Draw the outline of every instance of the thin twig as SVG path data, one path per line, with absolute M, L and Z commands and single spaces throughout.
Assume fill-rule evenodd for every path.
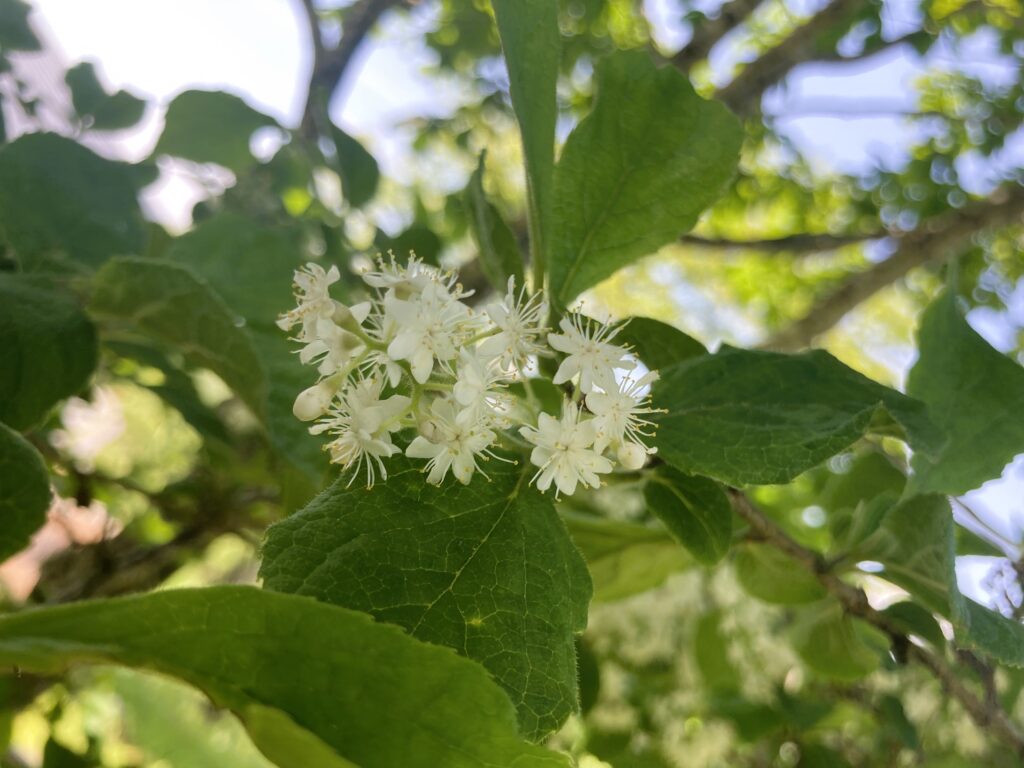
M 705 237 L 689 234 L 681 236 L 680 242 L 689 245 L 727 250 L 754 250 L 771 253 L 783 253 L 806 254 L 835 250 L 842 247 L 888 236 L 885 232 L 868 234 L 798 234 L 774 238 L 743 240 L 735 240 L 724 238 Z
M 979 727 L 989 730 L 1012 748 L 1019 756 L 1024 757 L 1024 736 L 999 705 L 998 699 L 990 694 L 982 700 L 965 684 L 960 674 L 941 656 L 913 643 L 890 619 L 871 606 L 864 591 L 844 581 L 828 570 L 824 558 L 818 553 L 799 544 L 759 509 L 740 491 L 731 488 L 729 493 L 733 508 L 759 536 L 763 541 L 785 553 L 814 575 L 832 596 L 836 598 L 848 613 L 872 624 L 887 634 L 906 657 L 919 663 L 931 672 L 948 695 L 955 698 Z
M 1024 187 L 1013 184 L 1001 188 L 986 200 L 939 218 L 898 238 L 895 253 L 867 270 L 853 275 L 820 301 L 802 318 L 769 339 L 762 347 L 781 350 L 796 350 L 807 346 L 816 337 L 835 326 L 847 313 L 879 291 L 900 279 L 917 267 L 940 263 L 960 254 L 971 238 L 981 231 L 1006 227 L 1019 222 L 1024 214 Z
M 760 0 L 732 0 L 722 5 L 714 18 L 707 19 L 694 29 L 693 37 L 687 45 L 670 58 L 672 63 L 683 72 L 687 72 L 694 64 L 707 58 L 713 47 L 731 31 L 746 20 L 760 4 Z

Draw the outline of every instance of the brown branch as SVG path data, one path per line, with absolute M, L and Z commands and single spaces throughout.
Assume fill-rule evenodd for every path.
M 314 55 L 313 67 L 301 124 L 303 134 L 314 138 L 317 133 L 318 112 L 326 113 L 327 105 L 343 79 L 357 49 L 385 11 L 399 4 L 402 0 L 360 0 L 344 11 L 343 34 L 338 46 L 330 49 L 325 45 L 318 22 L 313 0 L 299 0 L 311 38 Z
M 818 39 L 822 33 L 839 25 L 847 24 L 862 5 L 862 0 L 832 0 L 828 5 L 797 28 L 780 44 L 766 51 L 756 60 L 750 63 L 729 83 L 717 92 L 716 97 L 740 115 L 750 115 L 758 110 L 762 94 L 772 85 L 782 80 L 795 66 L 806 61 L 819 58 Z
M 917 267 L 940 263 L 959 254 L 972 237 L 981 231 L 1005 227 L 1020 221 L 1024 211 L 1024 186 L 1010 185 L 1001 188 L 988 199 L 937 219 L 897 238 L 897 247 L 892 255 L 863 272 L 853 275 L 818 303 L 802 318 L 768 340 L 762 347 L 787 351 L 804 348 L 816 337 L 836 325 L 847 313 L 882 289 L 902 278 Z
M 879 53 L 904 44 L 913 44 L 932 37 L 927 31 L 917 30 L 889 40 L 883 40 L 872 46 L 865 46 L 863 50 L 853 55 L 844 56 L 837 50 L 822 53 L 814 57 L 815 62 L 834 63 L 844 63 L 860 61 L 870 58 Z
M 741 250 L 754 250 L 771 253 L 785 253 L 806 254 L 829 251 L 868 240 L 886 237 L 887 233 L 853 235 L 827 234 L 798 234 L 774 238 L 746 240 L 734 240 L 723 238 L 704 237 L 688 234 L 681 237 L 680 242 L 684 244 L 732 251 Z
M 890 636 L 895 647 L 930 671 L 948 695 L 957 700 L 974 722 L 983 729 L 989 730 L 1013 749 L 1017 755 L 1024 757 L 1024 736 L 992 695 L 981 699 L 965 683 L 960 673 L 941 656 L 914 643 L 884 615 L 871 606 L 862 590 L 844 581 L 829 571 L 826 561 L 820 554 L 799 544 L 759 509 L 740 491 L 731 488 L 729 493 L 733 508 L 747 523 L 759 539 L 783 552 L 809 571 L 844 608 L 848 614 L 867 621 Z
M 671 62 L 683 72 L 687 72 L 694 64 L 707 58 L 713 47 L 733 29 L 746 20 L 757 7 L 762 0 L 732 0 L 721 6 L 716 17 L 707 20 L 694 29 L 693 37 L 687 45 L 670 58 Z

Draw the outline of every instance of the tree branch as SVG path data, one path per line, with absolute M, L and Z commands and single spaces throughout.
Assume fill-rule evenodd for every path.
M 805 348 L 817 336 L 833 327 L 851 310 L 884 288 L 903 277 L 915 268 L 942 262 L 959 254 L 967 242 L 980 231 L 1005 227 L 1019 221 L 1024 213 L 1024 187 L 1013 184 L 1000 189 L 984 202 L 976 203 L 954 213 L 949 214 L 897 238 L 897 248 L 891 256 L 868 269 L 852 276 L 818 303 L 802 318 L 768 340 L 762 347 L 787 351 Z
M 828 570 L 827 563 L 820 554 L 799 544 L 760 510 L 742 492 L 730 488 L 729 493 L 733 508 L 765 543 L 775 547 L 793 559 L 817 578 L 829 593 L 838 600 L 847 613 L 869 622 L 890 636 L 896 646 L 906 650 L 907 656 L 925 667 L 939 682 L 945 692 L 959 703 L 978 726 L 989 730 L 1014 750 L 1017 755 L 1024 757 L 1024 736 L 991 695 L 981 699 L 965 683 L 960 673 L 941 656 L 915 644 L 885 616 L 871 606 L 863 590 L 847 583 Z
M 832 0 L 828 5 L 797 28 L 780 44 L 766 51 L 755 61 L 750 63 L 729 83 L 717 92 L 716 97 L 742 117 L 757 112 L 762 94 L 772 85 L 780 81 L 798 64 L 819 57 L 817 40 L 823 32 L 848 22 L 862 4 L 861 0 Z
M 670 59 L 673 64 L 685 73 L 696 63 L 707 58 L 714 46 L 734 28 L 746 20 L 757 7 L 761 0 L 731 0 L 721 6 L 716 17 L 707 20 L 695 28 L 690 42 Z
M 703 237 L 691 234 L 683 235 L 680 239 L 680 243 L 703 247 L 734 251 L 739 250 L 756 250 L 771 253 L 784 253 L 807 254 L 833 250 L 849 245 L 861 243 L 868 240 L 886 237 L 888 233 L 880 233 L 857 235 L 844 235 L 823 233 L 819 234 L 798 234 L 774 238 L 746 240 L 735 240 L 720 238 Z
M 317 18 L 313 0 L 299 0 L 312 41 L 314 60 L 301 126 L 304 134 L 311 137 L 316 137 L 318 112 L 326 112 L 329 101 L 341 82 L 358 47 L 385 11 L 401 2 L 401 0 L 359 0 L 344 12 L 342 37 L 338 45 L 331 49 L 326 47 Z

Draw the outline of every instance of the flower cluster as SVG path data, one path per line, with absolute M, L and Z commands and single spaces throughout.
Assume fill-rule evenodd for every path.
M 468 484 L 483 462 L 500 457 L 493 449 L 531 449 L 530 460 L 537 468 L 533 480 L 542 492 L 555 485 L 557 493 L 571 495 L 579 485 L 598 488 L 601 475 L 612 472 L 616 462 L 626 470 L 639 470 L 654 451 L 645 441 L 652 435 L 647 390 L 658 374 L 632 375 L 637 365 L 626 347 L 613 343 L 619 330 L 574 313 L 560 321 L 558 334 L 545 327 L 548 309 L 541 292 L 530 293 L 510 279 L 505 294 L 478 310 L 464 301 L 470 296 L 452 274 L 426 265 L 413 256 L 401 264 L 392 256 L 361 276 L 369 298 L 349 306 L 331 298 L 330 287 L 341 279 L 339 270 L 310 263 L 294 274 L 295 308 L 279 317 L 278 327 L 293 332 L 302 364 L 317 366 L 319 382 L 297 395 L 293 410 L 297 419 L 314 422 L 309 432 L 331 436 L 326 448 L 331 460 L 372 486 L 377 475 L 387 478 L 386 459 L 398 453 L 426 461 L 427 482 L 440 484 L 450 471 L 460 483 Z M 559 418 L 541 411 L 532 392 L 540 358 L 560 360 L 552 381 L 566 393 Z

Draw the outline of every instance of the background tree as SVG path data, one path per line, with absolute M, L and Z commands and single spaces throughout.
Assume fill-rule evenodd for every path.
M 0 621 L 0 660 L 12 669 L 0 684 L 9 765 L 562 765 L 561 751 L 586 766 L 1018 765 L 1024 753 L 1020 482 L 1011 461 L 1024 450 L 1021 289 L 1024 8 L 1018 1 L 632 3 L 624 0 L 449 2 L 294 3 L 312 51 L 308 91 L 299 119 L 287 126 L 233 94 L 190 89 L 174 98 L 147 159 L 121 163 L 122 142 L 154 109 L 128 90 L 111 90 L 88 62 L 59 72 L 27 4 L 0 0 L 0 243 L 0 547 L 9 616 Z M 380 534 L 421 495 L 402 480 L 353 497 L 291 410 L 296 394 L 314 383 L 273 321 L 290 306 L 291 271 L 310 260 L 342 266 L 336 298 L 357 300 L 370 256 L 388 249 L 452 268 L 483 303 L 517 270 L 548 286 L 557 312 L 579 304 L 593 316 L 638 317 L 622 332 L 644 364 L 660 370 L 658 457 L 644 470 L 561 500 L 553 523 L 538 513 L 493 542 L 486 515 L 442 536 Z M 390 592 L 397 553 L 442 551 L 460 537 L 496 559 L 470 586 L 482 592 L 519 534 L 528 553 L 564 566 L 564 580 L 518 618 L 558 626 L 530 656 L 509 636 L 488 636 L 512 658 L 570 660 L 588 589 L 572 564 L 581 552 L 593 586 L 587 631 L 577 641 L 578 691 L 503 674 L 492 657 L 452 638 L 484 618 L 407 622 Z M 416 30 L 433 58 L 429 81 L 460 93 L 455 109 L 396 129 L 408 166 L 399 179 L 381 171 L 381 139 L 347 133 L 337 118 L 359 54 L 388 25 Z M 908 138 L 904 149 L 850 171 L 819 162 L 791 126 L 809 111 L 846 121 L 896 113 Z M 138 198 L 171 165 L 202 192 L 187 232 L 173 232 L 143 211 Z M 912 60 L 920 72 L 905 102 L 842 95 L 844 72 L 893 60 Z M 833 76 L 836 96 L 808 103 L 791 91 L 809 71 Z M 263 590 L 230 586 L 57 607 L 170 587 L 251 584 L 262 566 Z M 499 472 L 484 493 L 512 500 L 519 485 Z M 451 480 L 440 492 L 453 509 L 475 507 Z M 607 171 L 620 184 L 607 190 L 576 183 Z M 583 204 L 591 194 L 610 208 L 607 226 Z M 725 103 L 739 121 L 693 97 L 687 79 L 701 96 Z M 976 490 L 1006 471 L 1001 494 Z M 734 173 L 729 142 L 744 139 Z M 232 714 L 213 713 L 195 687 Z

